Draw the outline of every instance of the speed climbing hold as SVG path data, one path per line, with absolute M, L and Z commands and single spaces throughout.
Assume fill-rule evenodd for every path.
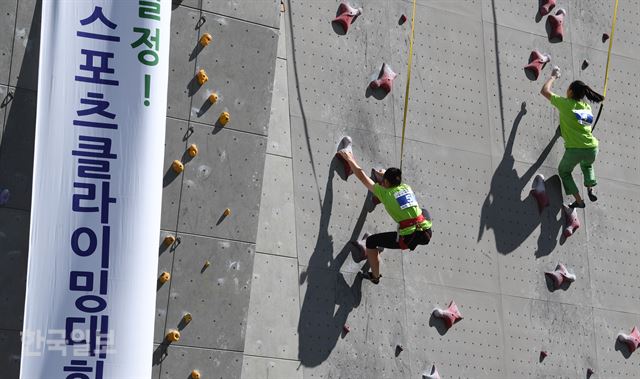
M 570 283 L 576 281 L 576 275 L 569 272 L 565 265 L 561 263 L 558 263 L 554 271 L 548 271 L 544 272 L 545 275 L 552 279 L 555 289 L 559 288 L 565 283 Z
M 540 3 L 539 12 L 541 16 L 543 16 L 547 15 L 556 5 L 556 0 L 544 0 Z
M 167 247 L 171 246 L 175 243 L 176 239 L 173 235 L 167 235 L 163 240 L 163 245 L 167 246 Z
M 581 65 L 582 70 L 585 70 L 590 64 L 590 63 L 587 59 L 583 60 L 582 67 Z
M 587 371 L 587 379 L 589 379 L 595 372 L 592 368 L 588 368 Z
M 211 93 L 208 98 L 208 100 L 211 104 L 215 104 L 218 100 L 218 95 L 215 93 Z
M 602 38 L 602 42 L 605 43 L 610 37 L 608 33 L 603 33 Z
M 407 21 L 407 17 L 403 14 L 402 14 L 399 20 L 399 24 L 402 25 Z
M 352 139 L 348 136 L 343 137 L 338 146 L 336 155 L 335 156 L 342 162 L 344 170 L 345 176 L 345 181 L 353 173 L 350 166 L 347 161 L 340 156 L 340 152 L 348 152 L 352 153 Z
M 370 82 L 370 88 L 374 90 L 380 88 L 388 93 L 391 92 L 393 85 L 393 80 L 398 76 L 390 67 L 390 66 L 385 63 L 383 63 L 377 79 Z
M 555 15 L 549 15 L 548 20 L 550 27 L 549 34 L 549 38 L 551 41 L 555 41 L 559 42 L 563 41 L 564 35 L 564 18 L 567 14 L 566 10 L 561 8 L 557 11 Z
M 174 172 L 178 174 L 182 173 L 184 170 L 184 164 L 179 160 L 175 160 L 172 162 L 172 166 L 171 166 Z
M 550 204 L 548 195 L 546 191 L 545 180 L 544 176 L 541 174 L 537 174 L 533 181 L 532 186 L 530 193 L 537 203 L 539 212 L 542 212 L 544 208 L 545 208 Z
M 551 56 L 547 54 L 543 54 L 536 50 L 531 52 L 528 63 L 524 68 L 525 73 L 530 80 L 537 80 L 539 76 L 541 71 L 547 63 L 551 60 Z
M 194 370 L 191 372 L 190 379 L 201 379 L 201 375 L 199 371 L 198 370 Z
M 176 330 L 170 330 L 166 335 L 165 337 L 168 342 L 175 342 L 179 341 L 180 337 L 180 332 Z
M 188 312 L 183 315 L 182 320 L 185 325 L 190 323 L 192 320 L 192 315 Z
M 337 13 L 338 15 L 332 22 L 336 23 L 341 26 L 345 33 L 347 33 L 349 28 L 354 20 L 360 15 L 362 14 L 362 8 L 355 8 L 345 2 L 341 2 L 339 6 Z
M 449 305 L 447 309 L 442 309 L 438 308 L 434 309 L 432 313 L 434 317 L 442 319 L 444 321 L 447 328 L 451 328 L 454 324 L 463 319 L 463 318 L 457 306 L 453 300 L 452 300 Z
M 208 77 L 206 72 L 204 69 L 200 69 L 197 74 L 196 77 L 199 84 L 200 85 L 202 85 L 208 81 Z
M 541 351 L 540 354 L 540 361 L 542 361 L 548 356 L 548 352 L 544 351 Z
M 572 236 L 575 232 L 581 225 L 577 215 L 577 211 L 576 208 L 571 208 L 568 206 L 563 204 L 563 209 L 565 224 L 563 232 L 564 237 L 568 238 L 568 237 Z
M 210 44 L 210 43 L 212 40 L 212 35 L 208 33 L 205 33 L 200 37 L 199 42 L 201 46 L 205 47 Z
M 227 217 L 231 215 L 232 213 L 231 209 L 227 208 L 226 208 L 223 213 L 224 216 Z
M 193 158 L 194 157 L 198 155 L 198 149 L 196 144 L 192 144 L 188 147 L 187 151 L 188 155 Z
M 230 120 L 230 115 L 227 111 L 221 113 L 218 119 L 218 122 L 223 126 L 225 126 Z
M 431 370 L 426 371 L 422 373 L 422 379 L 441 379 L 437 369 L 435 365 L 432 365 L 432 366 Z
M 634 326 L 630 334 L 629 335 L 622 333 L 618 333 L 617 340 L 622 343 L 625 343 L 631 353 L 633 353 L 640 345 L 640 331 Z
M 203 269 L 203 270 L 209 267 L 211 263 L 209 262 L 211 261 L 207 260 L 204 262 Z
M 163 284 L 169 281 L 171 277 L 170 273 L 166 272 L 162 272 L 159 278 L 159 282 L 162 284 Z
M 0 206 L 4 205 L 8 203 L 10 199 L 10 193 L 9 189 L 2 189 L 0 192 Z
M 345 335 L 348 334 L 351 330 L 349 325 L 345 324 L 344 326 L 343 324 L 343 332 Z

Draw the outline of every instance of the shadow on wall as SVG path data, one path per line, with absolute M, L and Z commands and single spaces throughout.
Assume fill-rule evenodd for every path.
M 3 301 L 0 323 L 3 328 L 8 327 L 6 331 L 15 330 L 17 336 L 22 327 L 25 296 L 29 230 L 29 210 L 31 206 L 31 193 L 36 111 L 36 91 L 37 87 L 40 37 L 41 1 L 38 0 L 35 4 L 26 46 L 15 89 L 9 88 L 10 96 L 2 100 L 2 106 L 6 112 L 4 131 L 0 144 L 0 187 L 7 187 L 11 192 L 11 199 L 0 211 L 4 215 L 18 214 L 25 222 L 17 222 L 13 219 L 6 218 L 0 224 L 0 295 Z M 10 358 L 20 356 L 21 344 L 19 336 L 1 349 L 6 355 L 1 358 L 10 364 L 4 366 L 4 377 L 18 378 L 19 374 L 19 359 Z M 14 52 L 20 40 L 14 38 Z
M 299 344 L 299 352 L 298 357 L 302 365 L 306 367 L 314 367 L 320 365 L 328 358 L 335 347 L 339 337 L 344 335 L 343 328 L 350 312 L 360 305 L 361 295 L 362 276 L 357 275 L 353 283 L 349 286 L 343 274 L 339 271 L 345 260 L 352 252 L 355 247 L 347 241 L 339 253 L 334 257 L 334 243 L 333 238 L 328 232 L 333 202 L 333 182 L 338 164 L 337 160 L 334 156 L 330 166 L 326 188 L 321 208 L 319 231 L 315 247 L 308 263 L 308 269 L 306 273 L 301 274 L 300 281 L 301 286 L 306 282 L 306 290 L 301 309 L 298 326 Z M 364 204 L 349 241 L 356 240 L 361 233 L 367 214 L 366 208 Z
M 496 249 L 502 254 L 509 254 L 519 247 L 540 224 L 541 229 L 537 245 L 536 257 L 548 256 L 554 249 L 558 242 L 557 237 L 562 226 L 562 217 L 560 213 L 562 202 L 561 183 L 559 177 L 555 175 L 545 181 L 546 188 L 550 199 L 550 205 L 539 214 L 536 202 L 529 194 L 523 201 L 520 196 L 525 187 L 530 184 L 533 177 L 549 154 L 559 137 L 558 130 L 535 163 L 520 177 L 515 168 L 515 161 L 512 151 L 518 127 L 526 112 L 526 103 L 522 103 L 521 109 L 514 121 L 505 149 L 502 159 L 492 177 L 490 190 L 483 205 L 481 213 L 481 221 L 478 234 L 478 242 L 482 239 L 485 230 L 493 229 L 495 237 Z

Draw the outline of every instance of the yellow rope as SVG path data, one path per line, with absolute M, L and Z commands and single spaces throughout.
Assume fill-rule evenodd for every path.
M 615 3 L 613 16 L 612 27 L 610 36 L 607 60 L 604 85 L 603 96 L 606 98 L 608 82 L 609 74 L 609 70 L 611 55 L 612 48 L 616 24 L 617 20 L 618 0 L 615 0 Z
M 402 169 L 405 135 L 407 116 L 410 87 L 411 72 L 413 51 L 414 32 L 416 9 L 416 0 L 413 0 L 413 7 L 411 23 L 411 30 L 408 62 L 406 86 L 404 106 L 404 110 L 403 123 L 401 144 L 400 165 L 400 169 Z

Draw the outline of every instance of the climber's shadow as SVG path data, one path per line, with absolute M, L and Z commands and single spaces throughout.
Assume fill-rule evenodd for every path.
M 441 336 L 445 335 L 449 329 L 443 319 L 436 317 L 431 313 L 429 321 L 429 325 L 430 327 L 434 327 Z
M 616 351 L 618 351 L 622 354 L 625 359 L 628 359 L 632 354 L 632 352 L 630 351 L 628 346 L 623 342 L 621 342 L 616 338 L 614 347 Z
M 160 365 L 168 355 L 167 351 L 169 346 L 169 342 L 165 340 L 154 350 L 152 362 L 153 366 Z
M 362 296 L 361 289 L 363 278 L 359 275 L 354 275 L 351 284 L 340 269 L 352 251 L 352 244 L 346 241 L 342 243 L 340 251 L 334 256 L 335 248 L 333 237 L 329 232 L 329 227 L 333 203 L 333 182 L 342 165 L 335 156 L 330 165 L 325 192 L 321 204 L 318 238 L 308 263 L 308 269 L 300 274 L 300 286 L 306 288 L 302 302 L 298 326 L 299 346 L 298 358 L 304 367 L 314 367 L 323 363 L 330 355 L 339 339 L 344 336 L 343 328 L 351 311 L 360 305 Z M 366 218 L 367 212 L 363 207 L 353 230 L 351 240 L 355 240 L 360 234 Z
M 559 190 L 559 181 L 558 177 L 552 177 L 546 181 L 550 205 L 540 213 L 535 199 L 530 195 L 523 200 L 521 198 L 523 190 L 526 186 L 531 184 L 531 180 L 549 154 L 559 137 L 558 130 L 534 164 L 520 177 L 515 168 L 515 160 L 512 154 L 513 147 L 517 130 L 522 118 L 526 113 L 526 103 L 523 103 L 520 111 L 514 121 L 513 126 L 506 145 L 504 154 L 491 180 L 491 186 L 482 208 L 478 237 L 479 242 L 485 230 L 493 229 L 495 237 L 496 249 L 502 254 L 509 254 L 520 246 L 540 224 L 541 228 L 541 234 L 538 241 L 537 257 L 548 255 L 557 245 L 557 235 L 562 226 L 562 218 L 558 216 L 561 208 L 562 196 Z

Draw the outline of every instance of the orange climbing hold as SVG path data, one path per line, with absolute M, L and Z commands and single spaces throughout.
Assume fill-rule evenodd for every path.
M 200 69 L 197 74 L 196 77 L 199 84 L 200 85 L 202 85 L 208 81 L 208 77 L 206 72 L 204 69 Z
M 215 93 L 211 93 L 208 98 L 208 100 L 211 104 L 215 104 L 218 100 L 218 95 Z
M 210 43 L 212 40 L 212 35 L 208 33 L 204 33 L 199 40 L 200 45 L 204 47 L 205 47 L 210 44 Z
M 174 172 L 178 174 L 183 172 L 184 170 L 184 164 L 179 160 L 174 160 L 172 164 L 172 168 Z
M 193 370 L 191 373 L 191 379 L 201 379 L 201 375 L 199 371 L 197 370 Z
M 227 217 L 231 215 L 232 213 L 231 209 L 228 208 L 227 207 L 223 213 L 224 216 Z
M 194 157 L 198 155 L 198 149 L 196 145 L 195 144 L 191 144 L 188 148 L 187 151 L 188 155 L 193 158 Z
M 223 126 L 225 126 L 230 120 L 230 115 L 227 111 L 221 113 L 218 119 L 218 122 Z
M 163 284 L 169 281 L 171 277 L 170 273 L 166 272 L 162 272 L 159 278 L 160 283 Z
M 171 342 L 175 342 L 179 341 L 180 337 L 180 332 L 176 330 L 170 330 L 166 335 L 166 340 L 171 343 Z
M 189 324 L 192 320 L 192 315 L 189 313 L 185 313 L 182 318 L 182 320 L 184 323 L 185 324 Z
M 168 246 L 166 247 L 171 246 L 175 243 L 176 239 L 173 235 L 167 235 L 163 240 L 163 245 Z

